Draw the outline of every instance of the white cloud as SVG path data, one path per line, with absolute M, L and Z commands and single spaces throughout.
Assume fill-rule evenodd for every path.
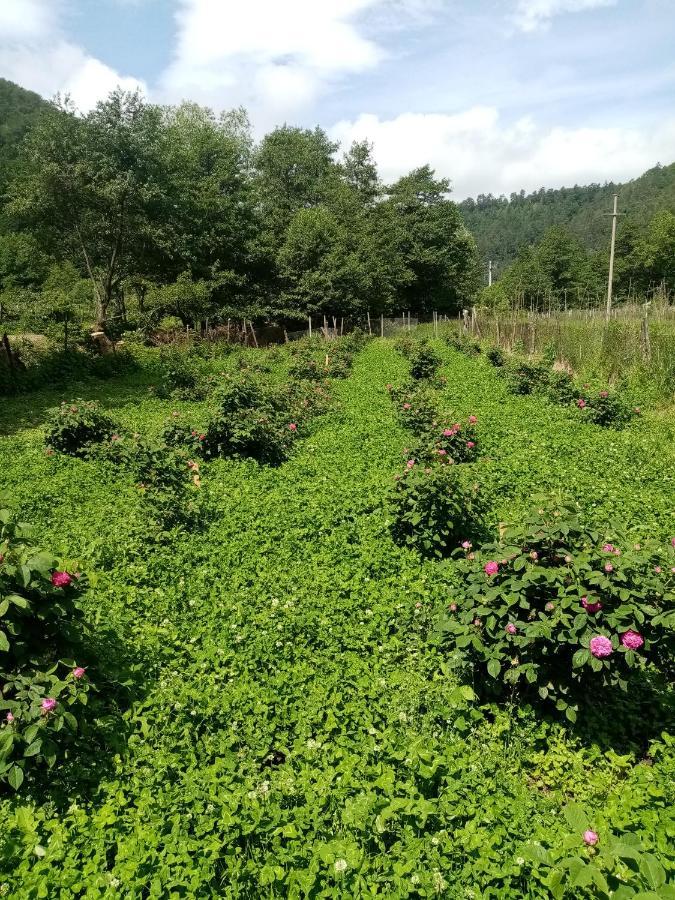
M 579 12 L 604 7 L 614 6 L 618 0 L 518 0 L 514 16 L 514 20 L 517 27 L 526 32 L 532 32 L 549 26 L 552 18 L 558 14 Z
M 370 139 L 374 144 L 375 155 L 384 181 L 391 181 L 413 168 L 429 163 L 441 177 L 450 177 L 456 199 L 488 192 L 497 194 L 525 190 L 628 179 L 637 176 L 660 160 L 669 161 L 675 141 L 675 115 L 654 129 L 541 127 L 529 116 L 507 125 L 502 124 L 497 109 L 485 106 L 472 108 L 455 115 L 406 113 L 389 120 L 380 120 L 376 115 L 362 115 L 354 121 L 340 121 L 330 132 L 346 148 L 353 140 Z
M 139 88 L 146 92 L 144 83 L 135 78 L 122 76 L 116 71 L 64 37 L 59 24 L 58 15 L 61 11 L 61 2 L 55 0 L 2 0 L 0 7 L 0 75 L 46 97 L 51 97 L 56 93 L 69 94 L 77 107 L 86 111 L 92 107 L 118 85 L 128 90 Z
M 218 107 L 243 103 L 251 108 L 255 119 L 276 119 L 303 110 L 331 80 L 344 74 L 361 72 L 376 65 L 382 55 L 377 45 L 362 35 L 354 20 L 388 0 L 249 0 L 243 3 L 224 3 L 219 0 L 181 0 L 176 16 L 178 40 L 174 61 L 162 77 L 162 91 L 166 97 L 190 96 Z

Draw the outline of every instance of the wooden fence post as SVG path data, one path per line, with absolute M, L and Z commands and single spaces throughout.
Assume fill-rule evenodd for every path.
M 380 335 L 383 339 L 384 335 L 384 316 L 385 315 L 381 314 L 380 333 Z

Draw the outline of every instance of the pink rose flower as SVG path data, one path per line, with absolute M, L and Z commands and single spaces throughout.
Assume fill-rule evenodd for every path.
M 297 424 L 293 423 L 290 423 L 288 426 L 289 430 L 293 432 L 296 432 L 297 430 Z
M 591 830 L 586 830 L 583 834 L 583 839 L 586 844 L 590 846 L 594 846 L 598 843 L 599 837 L 597 833 Z
M 11 712 L 8 712 L 6 716 L 6 721 L 9 725 L 10 724 L 14 721 L 15 717 L 14 716 Z
M 644 645 L 644 639 L 640 634 L 632 630 L 627 630 L 621 637 L 621 642 L 624 647 L 631 650 L 638 650 Z
M 661 575 L 662 569 L 660 566 L 655 566 L 654 568 L 654 572 Z
M 598 635 L 590 639 L 589 648 L 592 655 L 597 658 L 604 658 L 610 656 L 613 651 L 613 648 L 611 642 L 607 637 Z
M 72 581 L 71 575 L 64 571 L 55 571 L 51 577 L 51 582 L 53 586 L 58 587 L 66 587 L 70 585 Z
M 56 708 L 57 704 L 57 700 L 50 698 L 44 698 L 41 703 L 41 709 L 43 714 L 48 714 L 52 712 Z
M 412 409 L 411 408 L 411 404 L 409 403 L 404 403 L 403 405 L 403 409 L 406 410 Z
M 206 436 L 205 434 L 200 434 L 199 436 L 199 440 L 201 441 L 205 440 Z
M 603 390 L 599 392 L 599 396 L 604 399 L 608 397 L 608 391 L 604 390 Z
M 461 545 L 463 549 L 467 550 L 471 548 L 472 544 L 470 541 L 466 540 L 464 541 L 463 541 Z
M 578 398 L 576 406 L 577 404 L 578 408 L 582 409 L 586 407 L 586 401 L 582 398 Z
M 610 543 L 605 543 L 602 548 L 603 552 L 610 553 L 614 552 L 614 546 Z
M 480 618 L 475 618 L 473 623 L 475 627 L 479 628 L 482 626 L 482 622 Z
M 450 429 L 444 429 L 443 434 L 443 436 L 448 437 L 453 436 L 454 432 Z
M 613 565 L 610 563 L 606 563 L 604 567 L 604 571 L 608 573 L 611 573 L 614 569 Z
M 531 551 L 529 555 L 532 560 L 538 560 L 538 555 L 537 551 L 533 551 L 535 550 Z
M 411 469 L 415 464 L 415 460 L 413 459 L 409 459 L 406 464 L 407 469 Z
M 490 561 L 484 566 L 484 570 L 487 575 L 490 576 L 497 574 L 499 568 L 499 564 L 495 561 Z
M 551 612 L 555 609 L 555 605 L 554 603 L 550 601 L 546 603 L 545 608 L 546 611 Z
M 86 671 L 85 668 L 77 666 L 73 669 L 72 674 L 74 678 L 79 680 L 84 677 Z
M 674 548 L 675 546 L 675 537 L 672 537 L 671 540 L 671 544 Z
M 457 604 L 453 602 L 449 606 L 450 611 L 452 612 L 456 612 L 457 608 Z
M 593 614 L 599 611 L 602 607 L 602 603 L 599 601 L 591 601 L 589 602 L 588 598 L 585 596 L 581 598 L 581 603 L 584 608 L 589 614 Z
M 475 442 L 471 441 L 467 441 L 466 443 L 466 447 L 469 449 L 473 449 L 475 446 Z
M 478 420 L 476 416 L 474 415 L 470 415 L 468 418 L 468 422 L 471 424 L 476 424 Z
M 112 441 L 116 441 L 120 439 L 119 436 L 120 435 L 114 434 L 110 437 Z
M 517 633 L 517 627 L 512 623 L 508 623 L 505 630 L 508 634 L 512 635 Z
M 440 447 L 437 451 L 438 455 L 440 455 L 442 456 L 447 454 L 447 452 L 445 449 L 441 448 Z

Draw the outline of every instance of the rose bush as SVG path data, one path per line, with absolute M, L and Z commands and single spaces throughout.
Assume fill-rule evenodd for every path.
M 56 451 L 75 456 L 85 456 L 93 446 L 107 440 L 115 433 L 117 426 L 110 416 L 102 410 L 96 401 L 84 401 L 79 399 L 69 402 L 63 402 L 51 415 L 47 423 L 46 444 L 48 451 Z
M 52 555 L 37 550 L 30 539 L 29 528 L 15 519 L 8 509 L 0 509 L 0 781 L 18 790 L 30 766 L 53 766 L 61 750 L 77 731 L 76 709 L 86 702 L 90 684 L 84 668 L 71 659 L 61 658 L 80 647 L 84 626 L 78 597 L 87 581 L 80 573 L 73 574 L 59 567 Z
M 633 544 L 624 538 L 606 542 L 601 534 L 584 526 L 576 509 L 560 503 L 538 507 L 523 518 L 523 523 L 507 528 L 498 542 L 486 544 L 475 552 L 460 546 L 454 552 L 456 567 L 462 577 L 461 586 L 453 590 L 451 599 L 457 610 L 444 613 L 441 624 L 443 640 L 459 665 L 467 661 L 488 673 L 497 686 L 532 693 L 551 701 L 573 721 L 581 701 L 598 697 L 598 692 L 613 685 L 627 691 L 632 671 L 649 667 L 666 668 L 672 656 L 675 621 L 675 554 L 672 547 L 653 543 Z

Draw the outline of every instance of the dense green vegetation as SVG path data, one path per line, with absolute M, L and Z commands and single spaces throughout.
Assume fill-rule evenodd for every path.
M 542 189 L 527 195 L 523 192 L 510 194 L 510 198 L 482 195 L 460 202 L 460 209 L 468 227 L 475 237 L 483 260 L 492 259 L 497 274 L 514 261 L 522 247 L 539 243 L 550 228 L 556 226 L 566 228 L 587 250 L 607 252 L 609 241 L 608 213 L 612 211 L 613 195 L 619 193 L 621 211 L 624 215 L 622 227 L 629 231 L 643 232 L 656 213 L 663 210 L 675 213 L 675 163 L 668 165 L 659 165 L 626 184 L 607 183 L 556 189 Z
M 19 155 L 21 142 L 47 105 L 41 96 L 0 77 L 0 196 L 4 193 L 6 186 L 11 179 Z
M 35 524 L 34 540 L 88 578 L 80 595 L 88 630 L 87 676 L 94 689 L 75 744 L 51 769 L 30 768 L 18 794 L 7 788 L 0 801 L 0 883 L 8 896 L 22 897 L 561 897 L 672 897 L 675 893 L 674 804 L 675 747 L 671 690 L 657 674 L 632 680 L 628 693 L 591 689 L 574 724 L 533 700 L 485 697 L 481 661 L 458 667 L 442 622 L 472 582 L 463 580 L 463 558 L 427 556 L 393 538 L 391 495 L 413 452 L 431 454 L 446 446 L 419 440 L 440 422 L 468 423 L 479 456 L 466 463 L 480 485 L 482 528 L 473 545 L 500 540 L 500 522 L 522 523 L 534 494 L 562 491 L 576 503 L 583 528 L 602 542 L 618 532 L 634 543 L 656 542 L 666 558 L 675 529 L 673 422 L 649 411 L 619 431 L 584 421 L 579 412 L 539 396 L 514 395 L 485 356 L 461 353 L 438 341 L 426 349 L 403 343 L 417 370 L 411 387 L 409 362 L 390 341 L 377 339 L 354 356 L 352 374 L 325 382 L 331 404 L 301 427 L 287 461 L 270 467 L 245 458 L 206 458 L 184 471 L 193 510 L 189 520 L 160 524 L 136 472 L 97 452 L 82 456 L 44 450 L 50 410 L 64 400 L 97 401 L 123 435 L 160 443 L 175 418 L 200 440 L 223 382 L 246 375 L 281 386 L 312 375 L 326 350 L 242 350 L 191 359 L 192 383 L 176 376 L 177 360 L 138 348 L 136 373 L 39 392 L 3 403 L 0 480 L 22 518 Z M 428 404 L 432 418 L 403 409 L 405 389 Z M 663 602 L 673 603 L 672 577 L 665 568 Z
M 66 348 L 93 324 L 113 337 L 128 329 L 152 329 L 168 316 L 182 328 L 224 324 L 231 318 L 271 321 L 302 328 L 308 316 L 328 314 L 358 320 L 403 309 L 454 313 L 474 293 L 478 283 L 477 251 L 455 205 L 448 197 L 449 184 L 424 165 L 388 186 L 381 182 L 368 143 L 355 143 L 342 154 L 323 130 L 282 126 L 254 143 L 244 109 L 219 114 L 189 102 L 171 108 L 147 103 L 140 95 L 117 91 L 82 116 L 65 100 L 46 105 L 18 149 L 15 145 L 16 169 L 4 193 L 4 233 L 0 233 L 0 326 L 11 333 L 34 332 L 58 337 Z

